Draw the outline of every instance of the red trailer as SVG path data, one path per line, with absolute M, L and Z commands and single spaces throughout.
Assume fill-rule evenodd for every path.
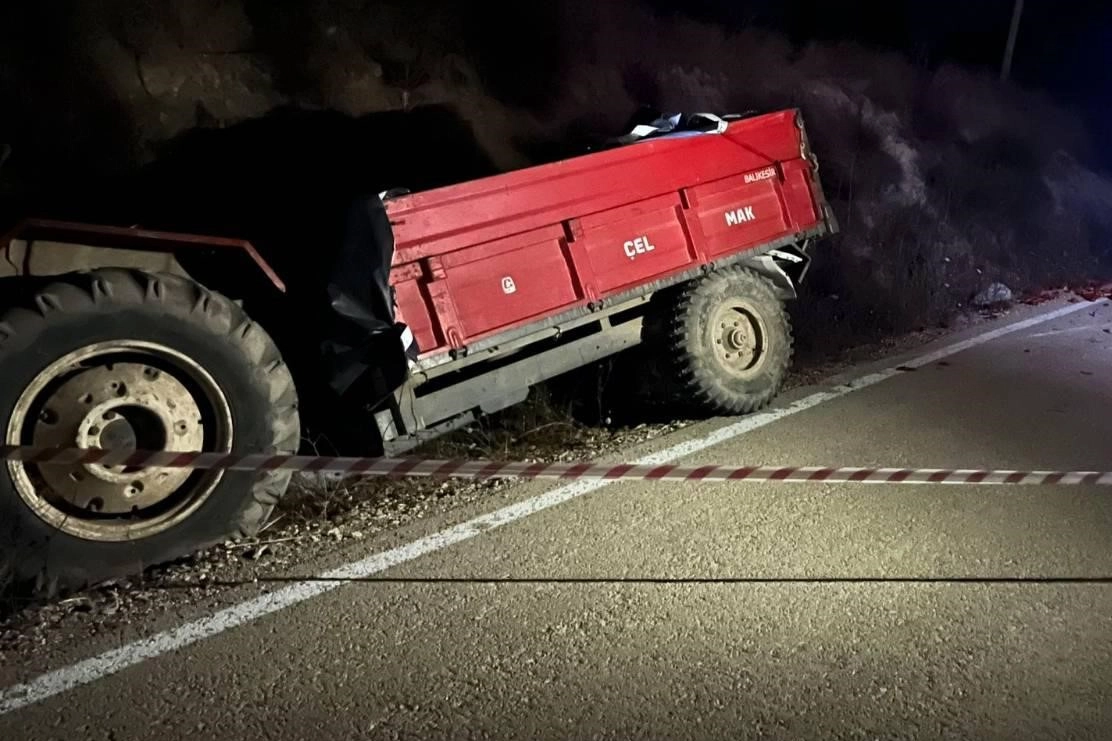
M 673 300 L 677 320 L 689 315 L 695 325 L 716 319 L 721 335 L 701 342 L 692 336 L 668 355 L 676 360 L 693 353 L 687 378 L 694 393 L 722 412 L 747 412 L 766 404 L 776 391 L 783 370 L 778 349 L 789 350 L 786 321 L 768 301 L 792 297 L 808 266 L 807 245 L 837 228 L 823 195 L 800 113 L 789 110 L 729 122 L 721 133 L 653 139 L 599 153 L 389 200 L 386 206 L 396 243 L 391 277 L 400 318 L 411 330 L 421 351 L 403 403 L 380 415 L 380 428 L 391 451 L 403 450 L 419 438 L 471 421 L 478 411 L 491 412 L 522 399 L 529 385 L 641 342 L 647 302 L 664 289 L 685 284 L 689 290 Z M 716 354 L 732 376 L 710 379 L 717 371 L 703 367 Z M 770 342 L 767 367 L 758 362 L 759 342 Z M 701 328 L 684 324 L 676 330 L 686 336 Z M 717 280 L 690 283 L 713 272 Z M 721 306 L 706 303 L 716 293 Z
M 235 259 L 281 293 L 286 278 L 244 240 L 85 224 L 27 221 L 0 245 L 0 421 L 8 445 L 293 453 L 301 447 L 301 408 L 319 380 L 298 372 L 285 338 L 317 333 L 335 390 L 351 390 L 362 376 L 377 378 L 371 409 L 383 452 L 395 453 L 525 399 L 533 385 L 644 342 L 660 342 L 660 360 L 675 373 L 676 387 L 713 411 L 744 414 L 774 399 L 791 359 L 791 333 L 784 306 L 807 271 L 809 245 L 836 230 L 798 110 L 717 121 L 715 130 L 675 132 L 565 160 L 418 193 L 384 194 L 357 210 L 366 238 L 349 240 L 330 287 L 333 313 L 347 322 L 345 331 L 331 336 L 318 327 L 292 328 L 232 289 L 214 290 L 196 266 L 215 265 L 226 274 Z M 96 465 L 42 466 L 8 460 L 0 470 L 0 572 L 74 587 L 177 557 L 235 534 L 256 532 L 289 485 L 289 473 L 105 469 Z

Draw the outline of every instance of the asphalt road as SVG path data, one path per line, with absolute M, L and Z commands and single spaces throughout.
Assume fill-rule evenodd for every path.
M 1105 488 L 930 487 L 803 484 L 673 484 L 628 482 L 603 487 L 307 600 L 0 715 L 2 739 L 609 738 L 923 738 L 1112 738 L 1112 492 Z M 1112 310 L 1104 302 L 967 349 L 849 393 L 839 378 L 828 386 L 841 394 L 686 456 L 683 463 L 1112 470 Z M 0 666 L 0 686 L 36 681 L 38 675 L 166 626 L 142 626 L 73 651 L 48 667 Z M 433 520 L 361 546 L 364 553 L 400 546 L 482 513 L 480 509 Z M 718 420 L 695 426 L 635 454 L 702 439 L 736 420 Z M 537 484 L 516 488 L 486 509 L 529 500 L 547 489 Z M 805 388 L 781 400 L 784 407 L 817 391 Z

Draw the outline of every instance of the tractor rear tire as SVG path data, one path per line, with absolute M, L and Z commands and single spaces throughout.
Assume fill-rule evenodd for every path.
M 790 319 L 771 282 L 753 270 L 740 266 L 729 266 L 687 285 L 680 293 L 670 329 L 671 354 L 675 364 L 675 374 L 685 399 L 706 412 L 733 415 L 750 413 L 766 407 L 779 393 L 789 369 L 793 353 L 793 340 Z
M 116 269 L 104 269 L 52 279 L 30 298 L 0 315 L 0 425 L 4 444 L 281 454 L 296 453 L 301 440 L 298 401 L 293 379 L 271 337 L 233 301 L 182 277 Z M 0 461 L 0 573 L 41 597 L 50 597 L 177 559 L 235 536 L 255 534 L 289 486 L 291 473 L 56 465 Z

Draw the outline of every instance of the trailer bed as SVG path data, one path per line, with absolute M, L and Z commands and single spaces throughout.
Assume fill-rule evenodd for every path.
M 427 367 L 564 318 L 573 318 L 682 280 L 712 265 L 753 253 L 822 236 L 835 228 L 817 178 L 817 167 L 798 111 L 791 109 L 730 122 L 723 133 L 649 140 L 575 158 L 387 200 L 386 206 L 395 242 L 390 281 L 396 293 L 398 319 L 410 326 L 419 348 L 419 363 Z

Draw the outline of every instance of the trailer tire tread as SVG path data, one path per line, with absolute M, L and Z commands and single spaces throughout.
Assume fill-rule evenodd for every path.
M 748 414 L 767 407 L 778 394 L 789 369 L 794 355 L 794 340 L 792 323 L 770 281 L 752 269 L 732 264 L 685 286 L 679 294 L 670 325 L 670 356 L 672 360 L 673 376 L 686 399 L 705 411 L 728 414 Z M 726 378 L 716 360 L 700 338 L 701 330 L 709 320 L 715 303 L 730 295 L 743 295 L 759 308 L 768 330 L 769 354 L 759 377 L 752 382 L 741 384 Z

